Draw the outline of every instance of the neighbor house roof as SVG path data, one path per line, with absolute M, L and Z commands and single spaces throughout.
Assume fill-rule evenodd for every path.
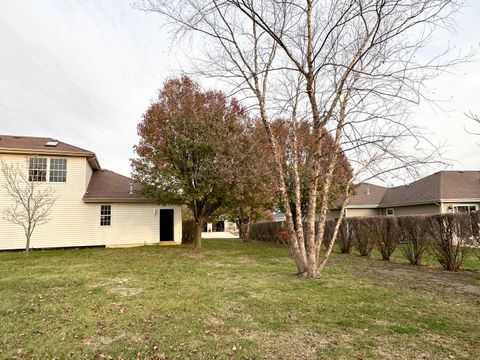
M 130 178 L 108 170 L 98 170 L 93 173 L 86 192 L 83 198 L 84 202 L 155 202 L 140 194 L 141 186 L 140 184 L 136 183 Z
M 440 171 L 424 178 L 418 180 L 407 185 L 391 188 L 387 191 L 381 202 L 381 206 L 388 206 L 421 203 L 433 203 L 448 200 L 455 200 L 480 199 L 480 171 Z
M 388 188 L 381 186 L 368 183 L 361 183 L 356 186 L 354 197 L 353 195 L 349 201 L 349 205 L 353 206 L 358 205 L 365 205 L 378 206 L 388 189 Z
M 440 171 L 424 178 L 418 180 L 406 185 L 389 188 L 367 183 L 361 183 L 357 185 L 356 192 L 350 199 L 348 207 L 382 207 L 419 204 L 437 203 L 441 201 L 466 201 L 471 200 L 480 201 L 480 171 Z M 336 208 L 341 207 L 337 203 Z
M 471 198 L 480 199 L 480 171 L 446 171 L 442 173 L 440 185 L 440 195 L 442 200 L 453 199 L 464 199 Z
M 388 188 L 381 186 L 369 183 L 364 182 L 356 185 L 354 195 L 350 197 L 348 205 L 349 208 L 378 208 L 384 196 L 388 189 Z M 343 199 L 337 200 L 334 205 L 334 208 L 339 209 L 341 208 L 343 202 Z
M 101 168 L 94 152 L 77 147 L 60 141 L 56 139 L 43 137 L 20 136 L 0 135 L 0 153 L 34 154 L 43 155 L 85 156 L 94 170 Z

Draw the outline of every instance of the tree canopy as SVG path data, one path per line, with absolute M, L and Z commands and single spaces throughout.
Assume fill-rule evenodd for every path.
M 228 100 L 223 93 L 216 91 L 203 91 L 199 84 L 184 76 L 180 78 L 167 81 L 159 92 L 158 98 L 148 109 L 138 127 L 139 143 L 135 148 L 138 158 L 132 159 L 133 177 L 144 185 L 144 194 L 160 203 L 179 203 L 187 205 L 192 211 L 196 224 L 195 248 L 201 246 L 201 228 L 208 218 L 214 216 L 217 211 L 235 198 L 237 185 L 236 170 L 246 161 L 247 155 L 242 148 L 248 136 L 248 115 L 244 108 L 234 99 Z

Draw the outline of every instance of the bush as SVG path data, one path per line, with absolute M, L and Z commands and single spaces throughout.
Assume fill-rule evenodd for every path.
M 327 249 L 328 248 L 333 235 L 335 225 L 335 221 L 331 220 L 329 220 L 325 222 L 324 236 L 322 244 L 325 249 Z M 316 229 L 318 224 L 319 223 L 316 223 Z
M 328 220 L 325 222 L 324 235 L 322 243 L 322 244 L 326 251 L 329 247 L 332 239 L 336 224 L 336 220 Z M 318 221 L 315 224 L 316 233 L 317 233 L 319 224 Z M 339 234 L 338 233 L 337 236 L 336 240 L 337 242 L 339 238 Z
M 190 244 L 194 242 L 195 231 L 195 221 L 193 220 L 186 220 L 182 221 L 182 244 Z
M 476 253 L 479 258 L 480 258 L 480 252 L 478 248 L 480 247 L 480 211 L 478 211 L 470 213 L 471 229 L 471 237 L 473 244 L 477 249 Z
M 405 257 L 409 261 L 411 265 L 421 265 L 424 253 L 428 248 L 430 243 L 428 235 L 426 231 L 426 224 L 427 222 L 426 217 L 418 216 L 407 216 L 397 218 L 400 231 L 400 246 Z
M 371 235 L 375 238 L 377 248 L 380 252 L 383 260 L 390 260 L 391 256 L 400 242 L 401 234 L 397 218 L 393 217 L 382 216 L 382 217 L 371 218 L 371 220 L 369 223 Z
M 471 241 L 472 233 L 472 229 L 470 215 L 466 214 L 443 214 L 428 217 L 427 229 L 432 240 L 432 244 L 431 248 L 433 253 L 437 260 L 445 270 L 452 271 L 458 271 L 461 267 L 465 259 L 473 249 Z
M 375 227 L 371 224 L 374 223 L 376 218 L 372 217 L 370 218 L 359 217 L 355 218 L 350 218 L 348 221 L 348 228 L 350 232 L 350 237 L 352 237 L 353 244 L 357 251 L 363 256 L 370 257 L 376 243 L 375 234 L 376 231 L 371 230 Z
M 336 241 L 338 243 L 340 252 L 343 254 L 350 254 L 353 246 L 353 238 L 350 233 L 349 223 L 350 219 L 344 218 L 339 228 Z M 334 228 L 336 221 L 331 219 L 332 227 Z M 333 229 L 332 230 L 333 235 Z M 330 237 L 331 240 L 331 234 Z
M 250 238 L 253 240 L 286 244 L 285 227 L 285 222 L 258 222 L 250 225 Z

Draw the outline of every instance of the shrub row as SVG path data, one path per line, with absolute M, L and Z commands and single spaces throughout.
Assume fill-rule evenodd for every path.
M 268 242 L 286 244 L 286 229 L 285 222 L 265 222 L 267 221 L 255 223 L 250 225 L 250 235 L 248 240 L 252 240 Z
M 348 218 L 341 224 L 336 240 L 341 253 L 350 253 L 354 247 L 361 256 L 370 256 L 375 248 L 379 251 L 383 260 L 388 260 L 399 245 L 406 259 L 413 265 L 420 265 L 426 252 L 432 253 L 444 269 L 451 271 L 458 271 L 467 256 L 480 245 L 480 212 L 473 212 L 469 214 L 442 214 L 426 216 L 416 216 L 394 217 L 385 216 Z M 261 222 L 251 226 L 250 235 L 253 240 L 280 243 L 286 243 L 286 230 L 284 222 Z M 335 221 L 331 220 L 326 223 L 324 244 L 328 247 L 328 241 L 334 232 Z
M 190 244 L 194 242 L 195 230 L 195 221 L 193 220 L 183 220 L 182 223 L 182 244 Z

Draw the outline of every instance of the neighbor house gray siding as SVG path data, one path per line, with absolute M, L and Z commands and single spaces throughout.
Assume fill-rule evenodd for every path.
M 382 215 L 386 215 L 386 209 L 394 209 L 394 215 L 397 216 L 423 215 L 435 214 L 439 214 L 441 211 L 440 205 L 432 204 L 423 204 L 419 205 L 395 206 L 382 208 Z

